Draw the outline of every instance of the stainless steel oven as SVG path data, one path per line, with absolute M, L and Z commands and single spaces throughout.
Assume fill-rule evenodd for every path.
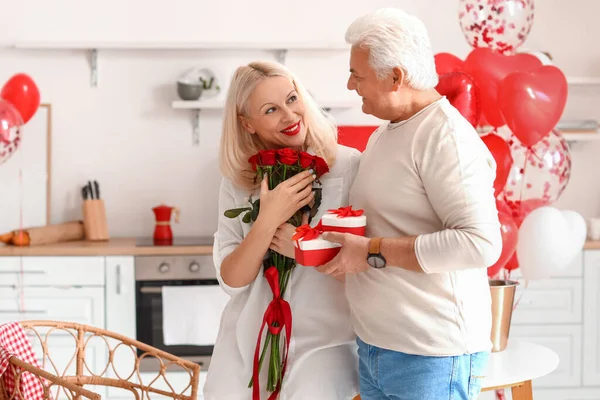
M 156 256 L 136 256 L 135 261 L 136 299 L 136 326 L 137 340 L 178 356 L 200 364 L 204 371 L 208 368 L 214 345 L 201 346 L 191 345 L 165 345 L 163 333 L 163 309 L 161 292 L 163 286 L 214 285 L 218 285 L 211 255 L 193 256 L 182 255 L 174 256 Z M 140 369 L 146 371 L 156 371 L 159 367 L 154 359 L 145 357 L 140 365 Z

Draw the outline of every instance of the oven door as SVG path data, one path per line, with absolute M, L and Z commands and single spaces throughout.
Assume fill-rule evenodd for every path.
M 214 346 L 176 345 L 164 345 L 163 324 L 162 286 L 218 285 L 217 279 L 203 279 L 201 280 L 175 280 L 153 281 L 136 281 L 136 326 L 137 340 L 152 346 L 201 365 L 203 370 L 207 369 L 209 365 Z M 156 359 L 152 357 L 146 357 L 140 361 L 140 371 L 158 371 L 160 367 Z M 138 350 L 138 356 L 144 353 Z

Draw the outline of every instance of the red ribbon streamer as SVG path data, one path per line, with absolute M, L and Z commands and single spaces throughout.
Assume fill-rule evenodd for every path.
M 282 367 L 281 379 L 278 383 L 276 390 L 269 396 L 268 400 L 275 400 L 280 392 L 281 386 L 286 370 L 292 327 L 292 319 L 291 308 L 288 302 L 280 297 L 279 272 L 276 267 L 272 266 L 265 271 L 265 276 L 271 288 L 273 295 L 273 299 L 264 314 L 263 321 L 258 337 L 257 343 L 255 350 L 253 368 L 253 400 L 260 400 L 259 375 L 259 356 L 263 331 L 266 325 L 271 334 L 278 335 L 285 326 L 285 354 Z
M 353 210 L 351 205 L 345 207 L 341 207 L 337 209 L 329 209 L 328 212 L 334 214 L 338 216 L 338 218 L 355 217 L 362 216 L 364 212 L 364 210 Z

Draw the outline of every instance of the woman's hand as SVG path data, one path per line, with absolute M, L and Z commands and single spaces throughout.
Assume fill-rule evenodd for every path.
M 271 244 L 269 248 L 274 251 L 286 257 L 291 258 L 295 258 L 295 253 L 294 246 L 292 240 L 296 228 L 292 225 L 287 222 L 279 226 L 272 240 Z M 302 224 L 307 224 L 309 215 L 308 213 L 304 213 L 302 220 Z
M 260 198 L 260 211 L 256 222 L 276 229 L 289 220 L 298 210 L 312 201 L 314 197 L 314 193 L 312 189 L 312 183 L 315 179 L 315 175 L 308 171 L 304 171 L 279 184 L 275 189 L 269 191 L 268 187 L 267 176 L 265 176 L 261 183 Z

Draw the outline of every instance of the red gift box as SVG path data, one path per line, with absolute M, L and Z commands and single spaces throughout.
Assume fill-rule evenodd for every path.
M 332 231 L 355 234 L 356 235 L 365 236 L 366 221 L 366 216 L 363 215 L 364 210 L 353 210 L 351 205 L 346 207 L 341 207 L 337 209 L 329 210 L 323 216 L 320 222 L 323 231 Z
M 320 266 L 332 260 L 342 248 L 340 244 L 328 241 L 322 238 L 321 233 L 323 232 L 319 223 L 316 228 L 312 228 L 308 225 L 304 225 L 296 228 L 296 234 L 292 237 L 295 248 L 295 258 L 297 263 L 306 266 Z

